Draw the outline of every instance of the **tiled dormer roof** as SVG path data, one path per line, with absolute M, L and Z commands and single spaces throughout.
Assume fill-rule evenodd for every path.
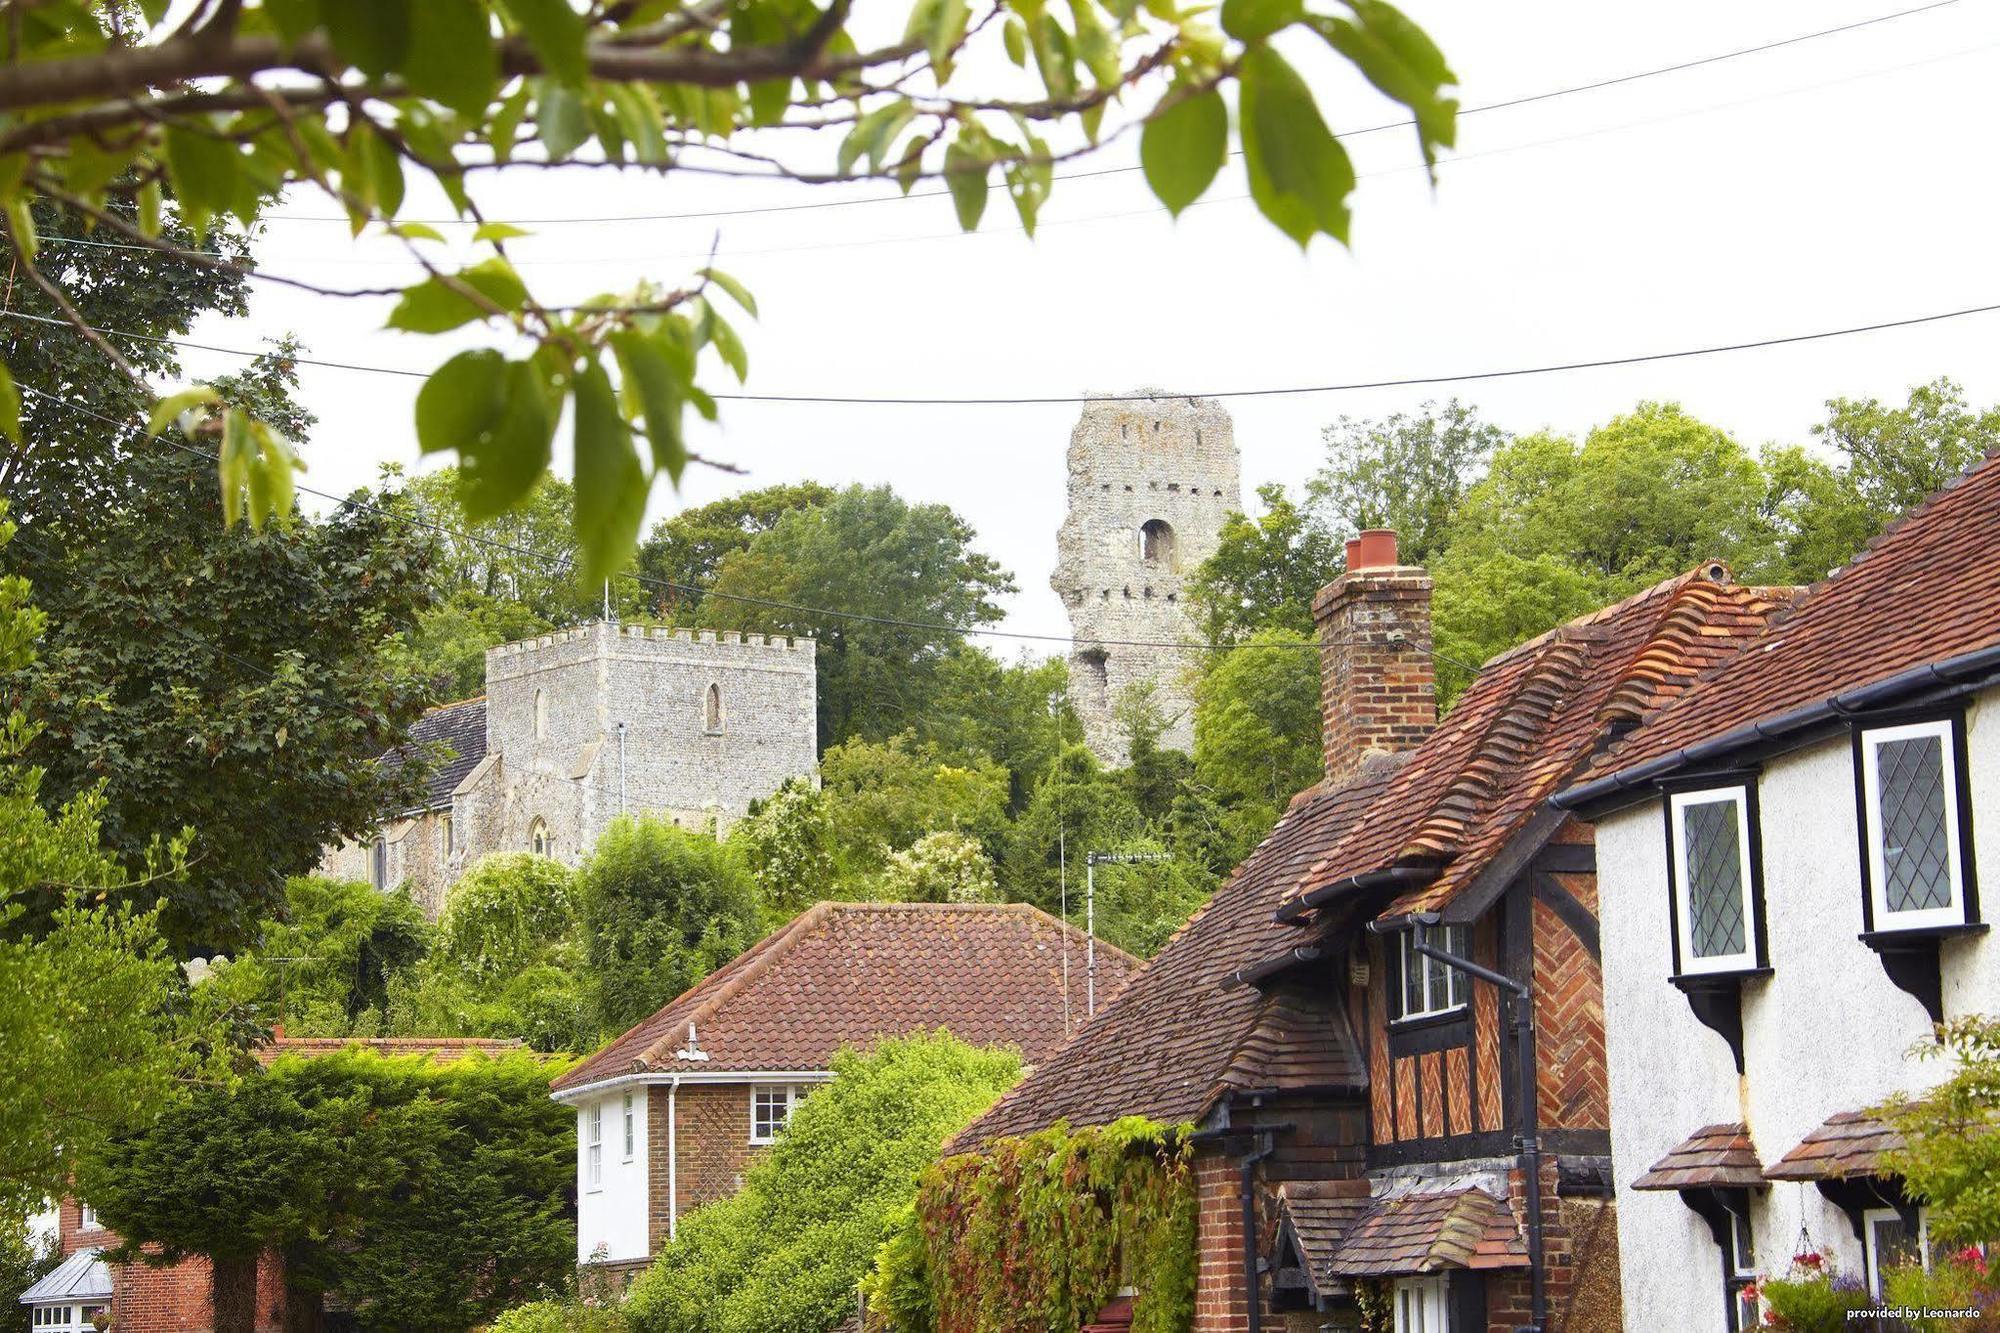
M 970 1044 L 1014 1044 L 1030 1064 L 1046 1059 L 1065 1040 L 1064 956 L 1067 951 L 1070 1015 L 1080 1020 L 1085 1003 L 1085 940 L 1081 932 L 1026 904 L 821 902 L 555 1080 L 558 1093 L 637 1073 L 813 1072 L 826 1070 L 839 1047 L 943 1027 Z M 1100 940 L 1097 948 L 1099 1005 L 1108 1004 L 1139 966 L 1137 960 Z
M 429 778 L 424 804 L 397 813 L 405 816 L 429 810 L 450 808 L 453 791 L 486 756 L 486 699 L 483 695 L 429 709 L 411 725 L 406 743 L 381 755 L 377 761 L 392 772 L 400 769 L 428 745 L 439 744 L 445 753 Z
M 1704 1126 L 1674 1148 L 1631 1183 L 1634 1190 L 1672 1190 L 1707 1187 L 1741 1188 L 1760 1187 L 1767 1183 L 1746 1126 L 1742 1122 Z
M 1682 698 L 1654 711 L 1647 721 L 1595 766 L 1592 788 L 1602 787 L 1640 768 L 1668 768 L 1690 747 L 1722 743 L 1758 723 L 1765 727 L 1856 690 L 2000 644 L 2000 458 L 1987 458 L 1886 530 L 1847 566 L 1803 591 L 1747 650 L 1716 665 Z
M 1436 877 L 1396 899 L 1385 915 L 1442 910 L 1468 888 L 1559 789 L 1585 768 L 1610 729 L 1683 692 L 1701 673 L 1740 650 L 1786 602 L 1788 591 L 1735 585 L 1724 567 L 1711 562 L 1536 638 L 1492 660 L 1361 820 L 1301 878 L 1285 909 L 1300 917 L 1314 900 L 1328 897 L 1353 878 L 1395 867 L 1435 867 Z

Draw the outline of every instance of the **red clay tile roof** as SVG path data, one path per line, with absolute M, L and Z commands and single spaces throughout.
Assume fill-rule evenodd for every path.
M 1733 1123 L 1704 1126 L 1669 1152 L 1631 1183 L 1636 1190 L 1671 1190 L 1700 1187 L 1758 1187 L 1767 1183 L 1745 1124 Z
M 1627 770 L 1758 721 L 1766 720 L 1919 667 L 2000 643 L 2000 456 L 1975 466 L 1884 532 L 1847 566 L 1804 591 L 1749 650 L 1712 670 L 1683 700 L 1661 710 L 1596 766 L 1600 776 Z
M 439 1063 L 450 1063 L 470 1055 L 498 1056 L 527 1051 L 527 1047 L 520 1040 L 462 1037 L 319 1038 L 279 1036 L 253 1052 L 260 1063 L 268 1066 L 283 1055 L 313 1058 L 356 1048 L 387 1056 L 427 1055 Z
M 1353 783 L 1331 792 L 1315 788 L 1299 795 L 1271 833 L 1112 1004 L 1057 1055 L 1036 1069 L 955 1140 L 949 1151 L 965 1151 L 989 1139 L 1031 1132 L 1062 1120 L 1079 1127 L 1104 1124 L 1135 1113 L 1168 1124 L 1197 1121 L 1225 1090 L 1343 1084 L 1365 1088 L 1365 1067 L 1343 1013 L 1318 1004 L 1303 1028 L 1293 1029 L 1306 998 L 1284 987 L 1265 993 L 1252 986 L 1221 987 L 1229 973 L 1289 946 L 1305 942 L 1298 930 L 1273 921 L 1272 912 L 1303 871 L 1342 835 L 1400 764 L 1396 758 L 1373 759 Z
M 1370 1185 L 1366 1178 L 1281 1182 L 1278 1192 L 1281 1223 L 1289 1226 L 1316 1291 L 1323 1295 L 1335 1295 L 1349 1290 L 1348 1280 L 1333 1271 L 1333 1262 L 1346 1231 L 1371 1208 Z
M 1068 944 L 1071 1012 L 1080 1019 L 1085 1001 L 1083 933 L 1026 904 L 888 903 L 821 902 L 555 1080 L 557 1092 L 636 1072 L 825 1071 L 838 1048 L 942 1026 L 971 1044 L 1014 1044 L 1031 1065 L 1047 1058 L 1064 1040 L 1063 955 Z M 1141 964 L 1100 939 L 1097 946 L 1100 1013 Z M 691 1024 L 706 1060 L 675 1058 L 686 1048 Z
M 1348 1225 L 1324 1264 L 1326 1273 L 1338 1278 L 1375 1277 L 1428 1273 L 1449 1268 L 1507 1268 L 1525 1266 L 1528 1258 L 1509 1204 L 1478 1187 L 1461 1187 L 1437 1190 L 1417 1189 L 1376 1198 Z
M 1903 1137 L 1891 1127 L 1860 1112 L 1836 1113 L 1763 1173 L 1770 1180 L 1811 1181 L 1891 1174 L 1881 1161 L 1884 1155 L 1904 1147 Z
M 1583 617 L 1492 659 L 1377 802 L 1375 815 L 1355 822 L 1348 834 L 1304 876 L 1293 897 L 1391 866 L 1442 864 L 1436 880 L 1397 899 L 1385 915 L 1441 909 L 1463 891 L 1560 788 L 1586 765 L 1608 729 L 1685 690 L 1701 672 L 1734 655 L 1783 603 L 1783 593 L 1728 583 L 1725 569 L 1711 563 Z

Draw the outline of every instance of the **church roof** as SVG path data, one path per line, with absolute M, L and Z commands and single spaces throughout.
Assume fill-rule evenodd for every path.
M 1030 1065 L 1048 1057 L 1065 1041 L 1067 1018 L 1080 1019 L 1085 1003 L 1085 941 L 1082 933 L 1028 904 L 821 902 L 555 1080 L 557 1093 L 644 1073 L 824 1072 L 839 1048 L 941 1027 L 973 1045 L 1016 1045 Z M 1109 1002 L 1141 964 L 1101 939 L 1096 945 L 1099 1005 Z M 1069 993 L 1065 1007 L 1065 955 Z
M 445 754 L 428 781 L 425 799 L 421 805 L 399 812 L 404 815 L 450 807 L 453 791 L 486 756 L 486 697 L 482 695 L 429 709 L 411 725 L 406 743 L 383 754 L 377 761 L 393 773 L 415 758 L 426 746 L 436 743 L 442 746 Z

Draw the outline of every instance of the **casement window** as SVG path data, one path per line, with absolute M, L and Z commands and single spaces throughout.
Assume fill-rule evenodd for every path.
M 772 1142 L 788 1121 L 797 1104 L 803 1097 L 803 1090 L 795 1085 L 781 1084 L 754 1084 L 751 1091 L 750 1140 L 751 1144 L 767 1144 Z
M 1448 1333 L 1450 1327 L 1447 1310 L 1445 1278 L 1441 1276 L 1398 1279 L 1392 1289 L 1394 1333 Z
M 1748 786 L 1670 793 L 1668 800 L 1677 972 L 1683 975 L 1750 971 L 1759 966 L 1760 947 L 1757 905 L 1757 869 L 1753 852 L 1753 803 Z
M 35 1306 L 32 1311 L 31 1324 L 34 1329 L 76 1330 L 83 1326 L 78 1321 L 78 1307 L 65 1305 Z
M 1913 1231 L 1902 1213 L 1890 1207 L 1864 1210 L 1863 1223 L 1868 1290 L 1873 1299 L 1882 1300 L 1882 1281 L 1886 1273 L 1900 1267 L 1918 1265 L 1928 1270 L 1930 1266 L 1927 1211 L 1917 1210 L 1917 1224 Z
M 603 1177 L 603 1102 L 599 1101 L 591 1104 L 586 1114 L 586 1145 L 585 1178 L 587 1187 L 591 1189 L 601 1188 Z
M 1961 827 L 1962 781 L 1955 724 L 1948 719 L 1862 730 L 1858 735 L 1861 818 L 1871 929 L 1881 931 L 1964 925 L 1969 918 L 1964 833 Z
M 1398 934 L 1399 965 L 1395 1007 L 1397 1021 L 1434 1017 L 1462 1010 L 1469 1000 L 1469 979 L 1464 973 L 1414 949 L 1414 931 L 1406 930 Z M 1468 944 L 1467 927 L 1460 925 L 1431 927 L 1426 932 L 1426 939 L 1432 946 L 1459 957 L 1466 957 Z
M 635 1127 L 636 1115 L 634 1094 L 628 1092 L 622 1095 L 623 1160 L 632 1161 L 635 1154 Z
M 1747 1196 L 1739 1206 L 1732 1206 L 1728 1212 L 1728 1242 L 1725 1255 L 1725 1277 L 1729 1300 L 1729 1329 L 1734 1333 L 1750 1333 L 1762 1326 L 1761 1302 L 1755 1292 L 1757 1273 L 1752 1222 L 1747 1210 Z
M 101 1224 L 93 1207 L 84 1203 L 80 1208 L 79 1230 L 85 1230 L 99 1229 Z

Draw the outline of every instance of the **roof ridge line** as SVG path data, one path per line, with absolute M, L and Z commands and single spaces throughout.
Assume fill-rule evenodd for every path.
M 1719 564 L 1733 581 L 1733 575 L 1724 561 L 1710 559 L 1702 561 L 1694 568 L 1661 580 L 1636 591 L 1613 603 L 1582 614 L 1529 639 L 1498 652 L 1480 665 L 1481 672 L 1545 644 L 1565 631 L 1592 625 L 1604 620 L 1613 619 L 1627 611 L 1630 607 L 1657 595 L 1676 590 L 1677 586 L 1706 576 L 1705 571 Z

